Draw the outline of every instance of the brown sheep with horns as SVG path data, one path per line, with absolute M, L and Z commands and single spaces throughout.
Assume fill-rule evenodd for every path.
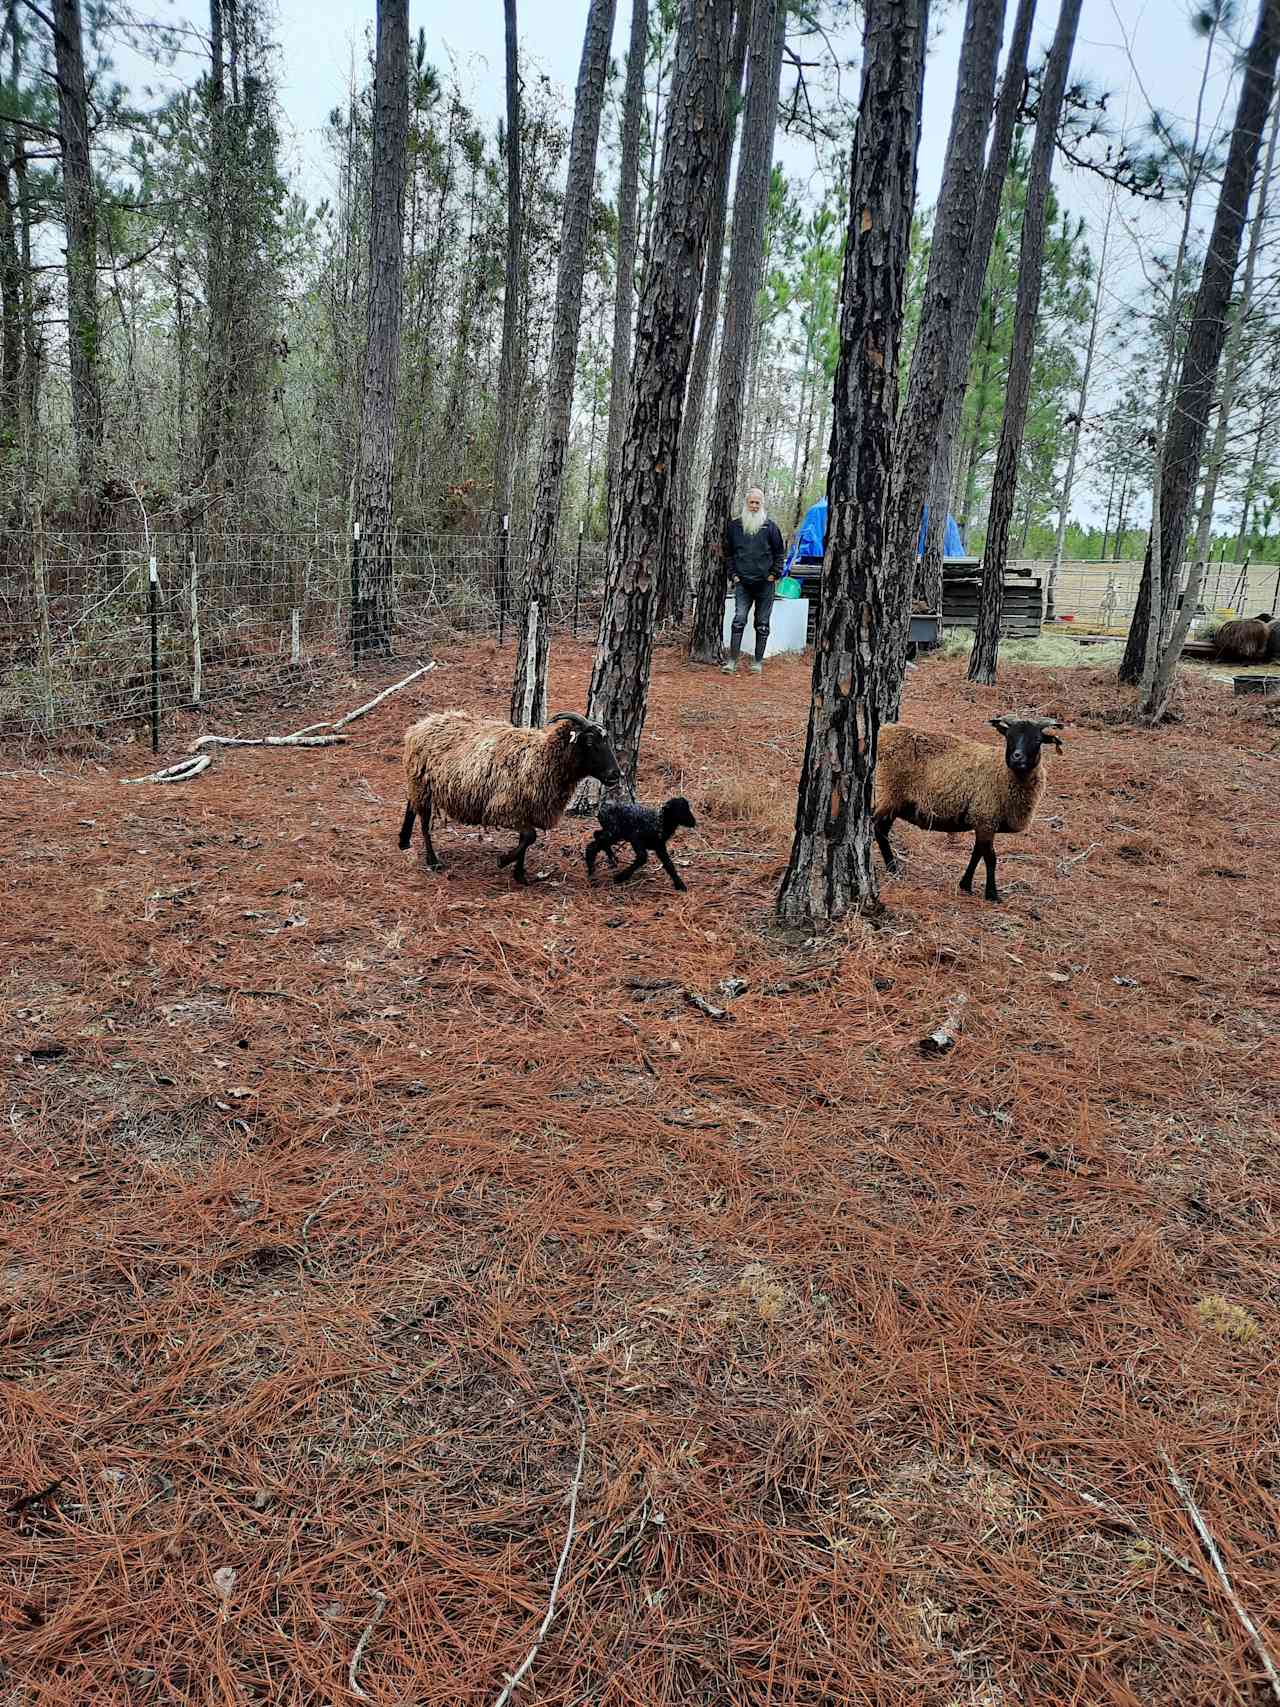
M 526 883 L 525 857 L 539 830 L 549 830 L 557 823 L 581 780 L 592 776 L 609 788 L 622 780 L 618 764 L 602 726 L 571 712 L 554 713 L 544 729 L 521 729 L 504 722 L 456 710 L 429 715 L 409 727 L 403 741 L 408 800 L 398 842 L 401 849 L 409 848 L 415 819 L 420 817 L 425 856 L 432 870 L 442 868 L 429 834 L 434 811 L 459 823 L 514 830 L 520 835 L 517 847 L 499 858 L 499 866 L 513 865 L 516 881 Z
M 1276 632 L 1278 625 L 1272 622 L 1271 612 L 1262 612 L 1250 618 L 1238 618 L 1224 622 L 1210 637 L 1217 658 L 1245 664 L 1257 663 L 1280 655 L 1280 646 Z
M 1033 819 L 1046 780 L 1040 754 L 1044 741 L 1062 749 L 1062 742 L 1050 732 L 1062 726 L 1055 718 L 1019 719 L 997 717 L 989 721 L 1005 738 L 1004 750 L 953 735 L 920 731 L 895 724 L 880 729 L 874 778 L 873 809 L 875 838 L 889 873 L 898 867 L 888 835 L 897 818 L 922 829 L 951 833 L 972 830 L 975 837 L 973 852 L 959 887 L 969 894 L 980 857 L 986 865 L 985 899 L 997 903 L 995 834 L 1025 831 Z

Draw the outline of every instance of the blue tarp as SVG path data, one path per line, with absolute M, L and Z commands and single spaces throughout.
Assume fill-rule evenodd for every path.
M 797 560 L 820 560 L 823 554 L 827 519 L 827 500 L 825 495 L 813 505 L 806 514 L 792 544 L 786 563 L 788 571 Z M 952 516 L 948 515 L 944 532 L 943 547 L 943 558 L 960 557 L 966 555 L 958 526 Z M 928 518 L 928 505 L 923 511 L 917 550 L 918 554 L 923 551 Z

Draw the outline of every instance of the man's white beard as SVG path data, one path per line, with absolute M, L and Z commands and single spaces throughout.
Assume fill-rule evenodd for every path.
M 749 536 L 758 533 L 767 519 L 767 512 L 762 505 L 761 508 L 754 512 L 744 508 L 741 519 L 744 532 Z

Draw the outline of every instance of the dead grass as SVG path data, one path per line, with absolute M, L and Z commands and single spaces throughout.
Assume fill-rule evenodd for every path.
M 996 690 L 969 687 L 956 661 L 928 662 L 910 677 L 910 719 L 975 732 L 1012 702 L 1064 718 L 1066 741 L 1034 831 L 1004 844 L 1005 908 L 957 895 L 961 849 L 907 830 L 886 919 L 797 945 L 769 928 L 805 733 L 809 670 L 800 660 L 733 682 L 658 656 L 640 794 L 688 793 L 701 826 L 677 846 L 691 890 L 585 881 L 582 824 L 566 821 L 529 864 L 546 879 L 521 893 L 494 866 L 508 838 L 458 828 L 441 836 L 442 877 L 397 852 L 399 732 L 414 714 L 461 702 L 501 711 L 511 660 L 477 646 L 362 723 L 331 753 L 235 751 L 182 791 L 121 789 L 139 753 L 8 776 L 0 802 L 5 965 L 0 968 L 0 1042 L 8 1065 L 0 1224 L 0 1568 L 4 1707 L 150 1707 L 167 1702 L 336 1707 L 379 1594 L 388 1598 L 360 1660 L 360 1687 L 389 1707 L 489 1707 L 540 1624 L 565 1527 L 583 1406 L 588 1455 L 560 1609 L 520 1699 L 604 1707 L 1032 1707 L 1240 1707 L 1264 1700 L 1256 1657 L 1211 1576 L 1188 1578 L 1158 1550 L 1200 1557 L 1160 1454 L 1188 1476 L 1241 1597 L 1280 1648 L 1275 1403 L 1280 1317 L 1276 736 L 1260 712 L 1188 672 L 1172 727 L 1142 733 L 1110 672 L 1009 663 Z M 959 991 L 970 997 L 957 1049 L 926 1063 L 917 1047 Z M 582 704 L 590 651 L 557 646 L 552 697 Z M 717 1023 L 688 1004 L 688 989 L 732 1016 Z

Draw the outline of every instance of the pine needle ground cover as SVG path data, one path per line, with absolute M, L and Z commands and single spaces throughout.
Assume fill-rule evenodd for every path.
M 511 837 L 443 829 L 440 878 L 397 850 L 400 732 L 420 711 L 459 703 L 505 713 L 510 657 L 477 645 L 376 709 L 334 750 L 230 749 L 189 786 L 122 788 L 146 758 L 12 755 L 2 789 L 4 1141 L 0 1159 L 0 1699 L 8 1707 L 383 1703 L 491 1707 L 538 1637 L 570 1530 L 553 1617 L 514 1698 L 542 1707 L 869 1703 L 881 1707 L 1252 1706 L 1272 1698 L 1263 1650 L 1280 1654 L 1280 1053 L 1278 751 L 1268 715 L 1189 672 L 1171 729 L 1139 731 L 1110 673 L 1010 665 L 994 691 L 966 685 L 963 658 L 927 663 L 910 677 L 908 716 L 924 726 L 982 732 L 989 715 L 1026 709 L 1068 724 L 1037 824 L 1000 844 L 1004 908 L 956 893 L 968 842 L 897 829 L 906 864 L 881 917 L 810 941 L 772 928 L 804 738 L 809 672 L 798 659 L 732 683 L 659 652 L 643 752 L 641 798 L 687 794 L 701 822 L 674 845 L 690 890 L 676 895 L 658 869 L 623 887 L 584 878 L 585 823 L 566 819 L 529 861 L 545 879 L 520 892 L 494 864 Z M 556 647 L 552 706 L 584 704 L 590 650 Z M 336 677 L 312 701 L 317 719 L 365 696 Z M 956 1046 L 938 1057 L 920 1043 L 958 1008 Z M 248 734 L 291 728 L 267 702 L 236 726 Z M 1178 1479 L 1216 1544 L 1230 1595 L 1202 1544 Z

